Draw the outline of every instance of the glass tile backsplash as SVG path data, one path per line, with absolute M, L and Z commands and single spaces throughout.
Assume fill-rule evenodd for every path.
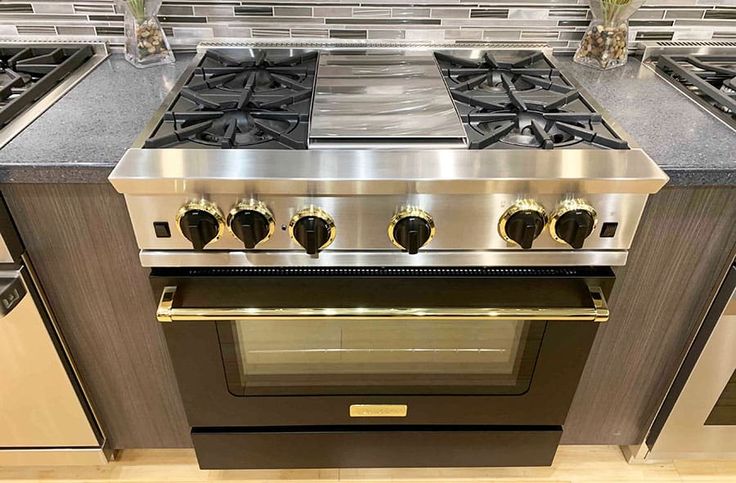
M 541 41 L 556 47 L 575 47 L 581 38 L 590 19 L 587 0 L 515 0 L 511 1 L 427 0 L 404 2 L 397 0 L 283 0 L 279 1 L 191 0 L 163 1 L 159 17 L 173 45 L 190 46 L 203 39 L 242 37 L 279 38 L 401 39 L 412 40 L 506 40 Z M 19 2 L 0 0 L 0 36 L 94 36 L 120 46 L 123 40 L 123 16 L 115 0 L 88 0 L 73 2 L 58 0 Z M 736 40 L 736 0 L 650 0 L 632 17 L 630 34 L 633 40 Z

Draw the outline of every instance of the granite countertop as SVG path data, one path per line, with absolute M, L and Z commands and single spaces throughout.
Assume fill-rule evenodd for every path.
M 108 174 L 144 127 L 192 58 L 192 54 L 178 53 L 176 64 L 139 70 L 131 66 L 118 54 L 113 54 L 73 89 L 0 151 L 0 182 L 50 183 L 59 182 L 106 182 Z M 652 69 L 632 59 L 625 67 L 607 72 L 600 72 L 574 64 L 570 58 L 558 58 L 562 70 L 570 74 L 611 116 L 671 177 L 670 185 L 736 185 L 736 132 L 656 75 Z
M 597 71 L 574 63 L 570 58 L 558 58 L 561 69 L 568 72 L 610 115 L 613 120 L 630 135 L 671 178 L 670 185 L 736 185 L 736 132 L 684 94 L 661 78 L 651 67 L 632 59 L 623 67 L 606 72 Z
M 127 62 L 121 54 L 112 54 L 77 85 L 8 144 L 0 149 L 0 182 L 50 183 L 57 182 L 106 182 L 109 173 L 145 126 L 191 61 L 193 53 L 178 53 L 176 64 L 138 69 Z

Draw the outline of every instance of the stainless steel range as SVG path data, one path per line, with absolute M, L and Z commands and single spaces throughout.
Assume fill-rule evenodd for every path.
M 205 45 L 134 147 L 129 150 L 109 178 L 126 199 L 144 265 L 151 268 L 151 280 L 190 425 L 200 465 L 206 468 L 541 465 L 550 463 L 598 325 L 609 317 L 606 301 L 614 281 L 612 266 L 624 265 L 648 196 L 664 186 L 668 177 L 608 119 L 544 51 L 495 48 L 491 44 L 452 50 L 417 44 L 404 48 L 347 44 L 300 49 L 254 43 L 245 47 Z

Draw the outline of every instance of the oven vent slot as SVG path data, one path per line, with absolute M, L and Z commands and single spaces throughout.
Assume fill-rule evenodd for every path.
M 152 275 L 157 276 L 235 277 L 440 277 L 444 278 L 453 277 L 576 277 L 612 276 L 610 268 L 590 267 L 464 267 L 236 267 L 222 268 L 212 267 L 210 268 L 157 268 L 152 270 Z
M 315 425 L 293 426 L 277 426 L 193 427 L 191 431 L 195 434 L 212 434 L 219 433 L 223 434 L 242 433 L 331 433 L 360 431 L 365 432 L 429 431 L 438 432 L 450 432 L 465 431 L 476 432 L 487 431 L 502 432 L 525 431 L 559 431 L 563 428 L 559 426 L 529 425 L 495 425 L 445 424 L 355 424 L 351 425 Z

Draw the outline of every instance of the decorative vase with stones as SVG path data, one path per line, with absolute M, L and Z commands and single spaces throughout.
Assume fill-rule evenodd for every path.
M 125 12 L 124 32 L 125 36 L 125 55 L 127 60 L 137 67 L 146 67 L 163 64 L 173 63 L 175 59 L 164 31 L 156 17 L 162 0 L 120 0 Z
M 589 0 L 594 19 L 584 35 L 574 58 L 575 62 L 604 70 L 622 66 L 628 61 L 628 49 L 629 19 L 644 2 L 644 0 Z

